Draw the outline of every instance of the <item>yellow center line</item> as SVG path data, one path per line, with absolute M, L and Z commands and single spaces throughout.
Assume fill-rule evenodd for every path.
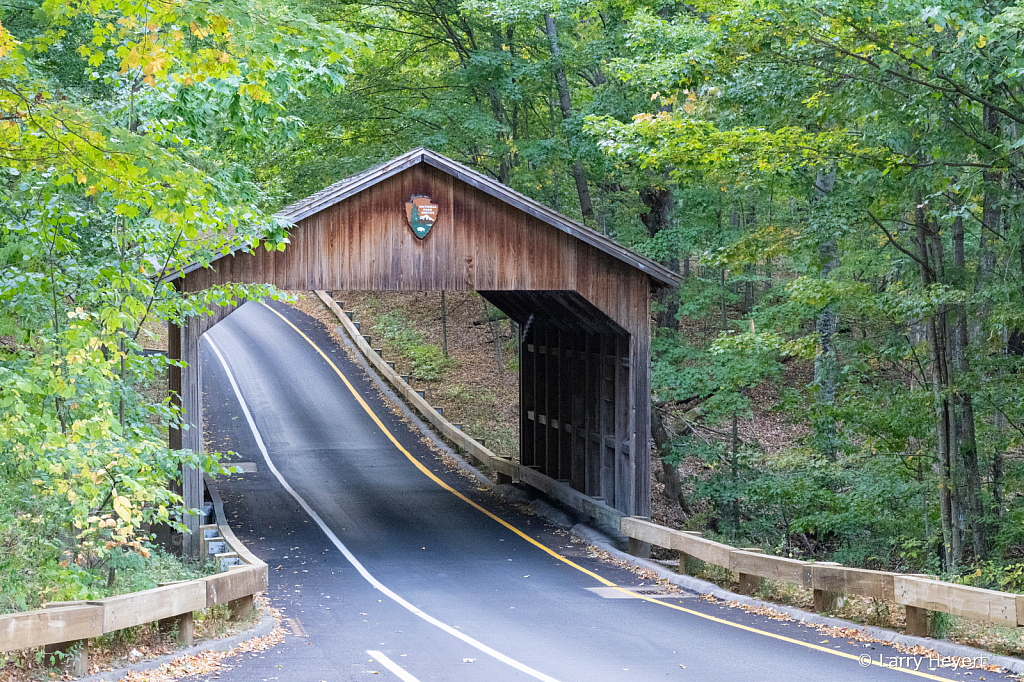
M 382 422 L 354 387 L 326 353 L 303 332 L 279 312 L 262 301 L 265 307 L 276 315 L 312 346 L 315 351 L 325 360 L 343 382 L 356 400 L 397 449 L 424 474 L 441 487 L 530 543 L 553 557 L 602 583 L 632 597 L 721 624 L 789 643 L 863 663 L 866 659 L 861 656 L 832 649 L 723 619 L 647 596 L 634 593 L 579 565 L 546 546 L 468 498 L 444 482 L 406 450 Z M 945 680 L 949 679 L 916 670 L 899 667 L 891 667 L 876 659 L 871 659 L 871 665 L 928 679 Z

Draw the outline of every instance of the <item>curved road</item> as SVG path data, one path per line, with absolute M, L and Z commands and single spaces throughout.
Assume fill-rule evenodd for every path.
M 829 640 L 813 630 L 705 602 L 689 594 L 648 601 L 626 598 L 609 584 L 638 587 L 643 582 L 632 573 L 589 556 L 584 545 L 516 509 L 445 466 L 381 399 L 367 377 L 318 322 L 285 305 L 247 303 L 203 336 L 202 373 L 208 438 L 217 449 L 239 453 L 235 461 L 255 463 L 255 471 L 225 478 L 219 483 L 230 520 L 240 538 L 270 565 L 270 600 L 283 611 L 292 634 L 279 646 L 243 659 L 217 677 L 221 681 L 281 680 L 304 682 L 375 679 L 413 681 L 517 681 L 790 680 L 839 681 L 925 679 L 999 679 L 994 673 L 941 670 L 927 659 L 907 660 L 899 670 L 887 667 L 898 653 L 889 647 Z

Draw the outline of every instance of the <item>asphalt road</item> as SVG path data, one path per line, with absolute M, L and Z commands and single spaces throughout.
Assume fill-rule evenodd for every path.
M 220 479 L 219 485 L 232 526 L 242 541 L 270 565 L 271 602 L 284 612 L 290 633 L 280 646 L 240 659 L 217 680 L 314 682 L 320 680 L 519 681 L 804 680 L 1003 679 L 992 672 L 943 670 L 926 658 L 904 657 L 898 669 L 891 667 L 899 653 L 881 645 L 833 640 L 803 626 L 754 615 L 684 594 L 654 600 L 630 599 L 606 585 L 639 586 L 644 582 L 631 572 L 589 556 L 586 547 L 449 469 L 382 400 L 366 376 L 318 322 L 282 304 L 247 303 L 203 336 L 202 371 L 208 443 L 255 465 L 255 471 Z

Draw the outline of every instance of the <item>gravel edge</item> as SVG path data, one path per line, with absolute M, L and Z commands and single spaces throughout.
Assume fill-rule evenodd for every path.
M 248 640 L 269 635 L 274 629 L 276 625 L 274 617 L 265 610 L 261 609 L 261 620 L 251 628 L 238 634 L 220 639 L 207 640 L 172 654 L 168 654 L 136 663 L 125 667 L 98 673 L 88 676 L 76 678 L 74 682 L 113 682 L 121 679 L 130 672 L 142 672 L 155 669 L 179 657 L 193 655 L 209 651 L 225 651 L 231 649 Z

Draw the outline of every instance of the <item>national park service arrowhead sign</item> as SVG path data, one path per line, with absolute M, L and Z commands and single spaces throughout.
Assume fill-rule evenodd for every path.
M 413 195 L 410 201 L 405 204 L 409 224 L 414 234 L 421 239 L 425 238 L 430 231 L 436 221 L 438 210 L 438 206 L 432 203 L 429 197 L 422 195 Z

